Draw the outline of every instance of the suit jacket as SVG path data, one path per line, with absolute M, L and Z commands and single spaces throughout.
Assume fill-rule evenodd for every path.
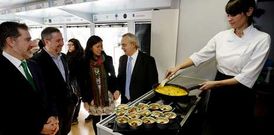
M 130 85 L 130 94 L 131 100 L 134 100 L 147 92 L 152 89 L 152 86 L 157 83 L 158 83 L 158 74 L 156 64 L 154 58 L 140 51 L 139 51 L 134 67 L 132 73 Z M 125 97 L 124 98 L 125 92 L 126 77 L 127 59 L 128 55 L 124 55 L 120 57 L 119 64 L 118 74 L 117 78 L 118 84 L 118 88 L 121 92 L 123 100 Z
M 66 61 L 65 54 L 61 54 L 61 58 L 65 71 L 65 76 L 66 80 L 64 80 L 61 73 L 49 54 L 43 49 L 42 49 L 40 53 L 36 54 L 32 59 L 38 63 L 42 69 L 42 73 L 43 73 L 45 79 L 45 83 L 48 89 L 48 91 L 50 95 L 56 103 L 57 105 L 58 111 L 61 111 L 73 102 L 75 102 L 70 99 L 73 93 L 69 81 L 69 73 L 68 66 Z
M 0 87 L 1 85 L 0 104 L 1 108 L 0 115 L 1 122 L 0 129 L 0 135 L 17 135 L 22 134 L 35 135 L 39 135 L 44 123 L 46 123 L 49 116 L 55 115 L 51 103 L 48 99 L 46 94 L 45 87 L 41 72 L 38 65 L 32 61 L 27 62 L 29 69 L 32 74 L 36 88 L 35 91 L 27 80 L 17 68 L 7 59 L 0 53 Z

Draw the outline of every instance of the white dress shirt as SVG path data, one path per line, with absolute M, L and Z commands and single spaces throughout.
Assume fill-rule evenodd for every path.
M 234 29 L 223 31 L 217 34 L 208 42 L 206 46 L 199 51 L 191 55 L 190 58 L 193 62 L 195 66 L 197 66 L 202 63 L 212 58 L 216 58 L 218 71 L 226 75 L 235 76 L 234 78 L 240 83 L 250 88 L 252 88 L 260 73 L 268 56 L 270 45 L 271 40 L 268 34 L 260 31 L 253 27 L 253 25 L 251 25 L 243 31 L 244 35 L 240 38 L 234 33 Z
M 131 65 L 132 63 L 131 68 L 131 73 L 132 73 L 136 62 L 139 51 L 138 49 L 132 56 L 129 56 L 128 57 L 129 60 L 129 57 L 133 57 L 132 58 Z
M 51 57 L 54 62 L 58 68 L 65 82 L 66 82 L 65 68 L 64 67 L 63 63 L 61 59 L 62 54 L 61 53 L 57 56 L 52 55 L 45 47 L 44 49 Z
M 22 66 L 21 65 L 22 61 L 18 59 L 4 51 L 3 51 L 2 55 L 8 59 L 22 74 L 24 76 L 27 80 L 27 78 L 24 71 Z M 32 76 L 31 72 L 29 70 L 30 75 Z

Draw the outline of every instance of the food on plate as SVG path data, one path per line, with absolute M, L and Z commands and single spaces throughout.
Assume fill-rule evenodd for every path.
M 126 127 L 129 120 L 129 118 L 125 116 L 118 116 L 118 118 L 117 116 L 115 120 L 117 123 L 118 127 L 123 128 L 125 128 Z
M 140 109 L 138 107 L 134 106 L 132 108 L 131 106 L 128 110 L 129 115 L 131 113 L 136 113 L 140 111 Z
M 127 114 L 127 110 L 119 109 L 121 110 L 116 109 L 118 110 L 115 110 L 115 114 L 118 116 L 122 116 Z
M 154 110 L 158 110 L 159 109 L 161 105 L 158 103 L 153 103 L 149 104 L 149 109 Z
M 143 117 L 142 120 L 144 124 L 152 124 L 156 122 L 156 120 L 152 117 Z
M 134 113 L 128 113 L 128 117 L 131 119 L 135 119 L 140 117 L 140 114 L 136 112 Z
M 159 117 L 156 119 L 156 123 L 165 124 L 166 124 L 170 121 L 165 117 Z
M 129 119 L 125 116 L 119 116 L 116 118 L 116 122 L 119 123 L 127 123 Z
M 149 110 L 142 110 L 141 112 L 140 110 L 140 115 L 143 116 L 150 116 L 151 115 L 151 111 Z
M 131 119 L 128 121 L 128 125 L 129 124 L 131 129 L 138 129 L 138 126 L 139 128 L 142 124 L 142 120 L 140 119 Z
M 169 119 L 175 119 L 177 116 L 177 114 L 173 112 L 164 112 L 164 116 L 168 118 Z
M 116 109 L 119 110 L 126 110 L 130 107 L 126 104 L 121 104 L 119 105 L 118 105 Z
M 157 118 L 163 116 L 163 113 L 160 111 L 152 111 L 151 114 L 151 116 Z
M 174 86 L 169 85 L 162 87 L 158 87 L 156 88 L 156 92 L 157 92 L 164 95 L 173 96 L 184 96 L 188 94 L 187 90 L 185 90 L 181 88 Z
M 160 106 L 160 110 L 162 110 L 164 112 L 171 111 L 172 109 L 173 108 L 169 105 L 162 105 Z
M 169 119 L 165 117 L 160 117 L 156 118 L 157 127 L 161 129 L 165 129 L 166 128 L 168 123 L 169 123 Z
M 136 106 L 141 110 L 145 110 L 149 109 L 149 105 L 144 103 L 140 103 Z

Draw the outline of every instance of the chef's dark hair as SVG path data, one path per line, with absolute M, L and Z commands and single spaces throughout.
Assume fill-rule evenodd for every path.
M 244 13 L 248 12 L 249 8 L 253 8 L 254 9 L 252 14 L 248 19 L 248 23 L 250 24 L 254 22 L 253 17 L 253 16 L 256 17 L 260 17 L 264 12 L 263 10 L 259 9 L 257 9 L 256 5 L 255 0 L 229 0 L 227 4 L 226 5 L 225 9 L 227 14 L 233 16 L 238 15 L 236 14 Z

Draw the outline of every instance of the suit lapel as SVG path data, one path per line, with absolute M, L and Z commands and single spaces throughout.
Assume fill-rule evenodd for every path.
M 12 73 L 13 74 L 15 75 L 13 76 L 17 76 L 20 77 L 20 80 L 25 80 L 27 83 L 27 81 L 23 74 L 12 64 L 9 60 L 4 57 L 3 56 L 3 60 L 5 64 L 9 67 L 8 70 L 9 68 Z M 12 76 L 14 75 L 10 75 Z
M 68 81 L 69 79 L 68 73 L 69 75 L 68 71 L 69 72 L 67 63 L 63 54 L 61 56 L 61 61 L 62 61 L 65 73 L 66 82 L 70 82 Z
M 126 77 L 126 73 L 127 63 L 127 55 L 123 55 L 125 56 L 122 56 L 121 61 L 121 63 L 119 63 L 120 68 L 119 66 L 120 69 L 121 67 L 120 74 L 124 79 Z
M 3 56 L 2 57 L 2 54 L 0 59 L 3 61 L 4 65 L 8 65 L 5 67 L 8 67 L 6 68 L 10 70 L 7 70 L 11 72 L 8 75 L 12 77 L 13 77 L 17 78 L 13 80 L 13 81 L 17 82 L 15 81 L 21 82 L 19 83 L 25 86 L 23 87 L 28 87 L 28 89 L 32 89 L 32 87 L 24 76 L 11 62 Z M 33 90 L 32 91 L 33 93 Z
M 125 55 L 124 60 L 123 62 L 125 62 L 121 65 L 125 65 L 123 67 L 124 72 L 125 70 L 125 74 L 126 76 L 127 63 L 127 57 L 129 56 Z
M 135 65 L 134 65 L 131 77 L 131 83 L 133 79 L 134 80 L 136 75 L 138 74 L 138 70 L 140 65 L 141 59 L 142 58 L 140 58 L 142 54 L 141 54 L 140 50 L 136 59 Z
M 51 70 L 56 73 L 57 76 L 58 74 L 58 78 L 62 79 L 64 82 L 65 82 L 60 71 L 59 70 L 57 66 L 50 55 L 43 49 L 41 52 L 42 54 L 40 55 L 42 55 L 44 60 L 49 61 L 44 63 L 48 63 L 52 64 L 48 66 L 50 67 L 54 68 Z M 61 59 L 63 63 L 64 63 L 62 59 L 62 56 Z M 67 72 L 67 70 L 64 71 Z M 64 67 L 65 69 L 65 64 Z
M 27 64 L 28 62 L 28 66 L 32 75 L 34 83 L 36 87 L 36 91 L 35 89 L 36 93 L 40 88 L 39 82 L 40 80 L 39 81 L 39 76 L 37 76 L 38 70 L 37 72 L 38 68 L 37 70 L 38 67 L 35 67 L 38 65 L 35 65 L 35 63 L 28 61 Z

